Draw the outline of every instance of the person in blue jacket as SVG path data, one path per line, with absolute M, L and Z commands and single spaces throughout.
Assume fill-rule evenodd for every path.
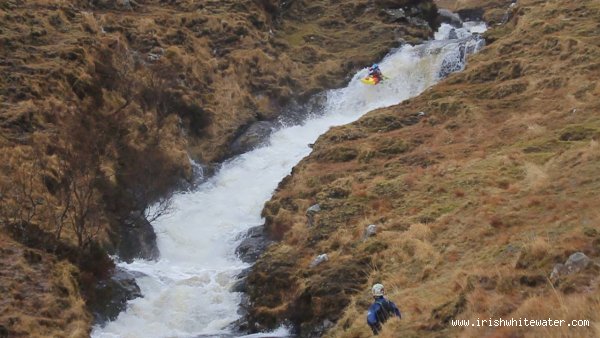
M 378 335 L 381 330 L 383 324 L 391 317 L 397 316 L 395 317 L 401 318 L 401 314 L 397 306 L 391 301 L 384 298 L 384 286 L 378 283 L 372 286 L 372 294 L 375 301 L 370 307 L 367 316 L 367 322 L 375 335 Z
M 374 78 L 376 82 L 375 81 L 376 84 L 382 81 L 383 79 L 383 75 L 378 65 L 379 64 L 374 64 L 368 68 L 369 73 L 369 77 L 370 76 Z

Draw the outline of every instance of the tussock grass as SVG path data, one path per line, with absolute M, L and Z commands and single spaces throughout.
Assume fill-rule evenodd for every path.
M 371 259 L 364 272 L 368 277 L 359 293 L 339 298 L 350 301 L 327 337 L 370 337 L 365 321 L 365 312 L 371 301 L 368 288 L 377 281 L 386 285 L 388 296 L 400 306 L 406 318 L 386 324 L 382 337 L 598 337 L 598 278 L 594 267 L 552 285 L 548 278 L 555 264 L 562 263 L 574 252 L 582 251 L 596 262 L 600 259 L 599 234 L 594 229 L 600 221 L 597 194 L 600 184 L 596 177 L 600 162 L 597 131 L 599 127 L 598 107 L 592 95 L 600 95 L 600 88 L 592 84 L 600 69 L 588 70 L 600 53 L 600 48 L 588 32 L 598 25 L 600 6 L 592 0 L 566 4 L 555 2 L 519 1 L 514 20 L 489 32 L 494 41 L 481 53 L 471 58 L 467 69 L 423 94 L 397 106 L 371 112 L 366 117 L 331 134 L 335 142 L 323 136 L 314 147 L 323 154 L 331 147 L 358 149 L 358 157 L 342 163 L 325 163 L 313 155 L 302 162 L 283 191 L 276 193 L 272 200 L 311 198 L 299 192 L 312 191 L 328 208 L 319 216 L 329 220 L 327 235 L 303 247 L 299 254 L 343 250 L 347 254 Z M 590 319 L 593 325 L 588 329 L 545 328 L 451 328 L 448 319 L 506 318 L 523 316 L 562 319 Z M 347 198 L 330 198 L 316 182 L 327 184 L 340 179 L 350 191 Z M 415 125 L 402 127 L 392 124 L 416 111 L 426 111 L 428 115 Z M 363 229 L 370 223 L 378 224 L 380 231 L 374 238 L 360 239 Z M 564 25 L 556 14 L 571 18 L 585 8 L 587 15 L 577 16 L 575 25 Z M 344 218 L 350 205 L 357 202 L 366 206 L 360 213 Z M 297 265 L 300 287 L 314 278 Z M 311 232 L 294 227 L 282 240 Z M 377 152 L 393 145 L 411 145 L 391 151 Z M 341 135 L 362 135 L 352 140 L 340 139 Z M 390 121 L 389 129 L 377 126 L 382 121 Z M 564 77 L 564 69 L 572 69 L 570 78 Z M 457 5 L 476 6 L 475 2 L 467 1 Z

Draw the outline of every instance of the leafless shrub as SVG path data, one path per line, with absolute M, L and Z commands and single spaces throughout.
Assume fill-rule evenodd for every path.
M 29 223 L 39 214 L 40 208 L 44 203 L 44 197 L 39 193 L 40 179 L 39 181 L 40 162 L 39 158 L 34 154 L 19 149 L 10 154 L 2 152 L 2 165 L 0 169 L 0 221 L 6 227 L 10 225 L 21 227 L 24 224 Z

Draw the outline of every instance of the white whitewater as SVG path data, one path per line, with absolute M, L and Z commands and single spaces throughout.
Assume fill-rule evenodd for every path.
M 137 280 L 144 297 L 128 302 L 128 309 L 104 327 L 95 327 L 92 336 L 96 338 L 122 337 L 127 338 L 232 336 L 226 327 L 239 318 L 237 312 L 242 294 L 229 292 L 238 272 L 249 266 L 241 262 L 234 253 L 239 241 L 239 234 L 251 227 L 262 224 L 261 210 L 282 178 L 289 174 L 293 166 L 310 153 L 309 145 L 331 127 L 352 122 L 371 110 L 396 104 L 421 92 L 439 80 L 439 75 L 462 69 L 464 65 L 465 51 L 473 51 L 482 46 L 481 40 L 471 36 L 471 32 L 480 32 L 485 26 L 472 24 L 452 32 L 451 26 L 443 25 L 433 41 L 417 46 L 405 46 L 393 52 L 380 62 L 380 68 L 390 79 L 377 86 L 366 86 L 358 80 L 366 75 L 366 69 L 357 73 L 346 88 L 329 91 L 322 111 L 316 113 L 307 112 L 308 119 L 300 125 L 283 127 L 272 134 L 268 145 L 243 154 L 225 163 L 215 175 L 200 185 L 196 191 L 177 195 L 174 200 L 175 212 L 157 221 L 154 226 L 157 233 L 160 258 L 156 261 L 136 261 L 130 264 L 118 263 L 122 267 L 133 272 L 142 272 Z M 287 335 L 283 328 L 277 332 L 269 333 L 270 337 Z M 456 39 L 447 40 L 450 35 Z

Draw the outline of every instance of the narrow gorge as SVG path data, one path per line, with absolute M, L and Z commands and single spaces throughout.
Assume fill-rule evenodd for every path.
M 597 337 L 600 331 L 600 239 L 597 170 L 600 164 L 598 99 L 600 3 L 590 0 L 576 2 L 525 0 L 391 0 L 245 0 L 241 1 L 143 0 L 8 0 L 0 4 L 0 220 L 0 337 L 370 337 L 365 318 L 373 283 L 384 283 L 387 296 L 399 305 L 404 318 L 386 323 L 380 337 Z M 504 318 L 554 319 L 587 325 L 551 327 L 503 326 L 455 326 L 455 321 Z M 374 87 L 361 83 L 371 63 L 378 62 L 386 78 Z
M 483 40 L 470 32 L 481 33 L 486 29 L 480 25 L 470 25 L 466 28 L 456 29 L 444 24 L 437 35 L 438 39 L 418 46 L 406 45 L 393 52 L 379 63 L 388 78 L 381 86 L 367 88 L 358 80 L 366 75 L 365 70 L 359 71 L 345 88 L 327 92 L 320 110 L 305 112 L 306 120 L 300 124 L 288 126 L 284 124 L 274 131 L 266 146 L 258 148 L 225 162 L 214 175 L 195 190 L 175 197 L 174 212 L 158 220 L 155 225 L 161 257 L 155 261 L 138 261 L 120 266 L 142 276 L 137 279 L 144 297 L 131 301 L 128 310 L 104 328 L 95 331 L 94 337 L 176 336 L 189 337 L 204 335 L 219 337 L 233 333 L 227 327 L 239 318 L 238 309 L 242 294 L 230 291 L 238 274 L 247 266 L 235 254 L 240 235 L 251 227 L 262 225 L 261 210 L 282 178 L 289 174 L 292 167 L 311 151 L 309 145 L 331 127 L 351 122 L 373 109 L 393 105 L 418 94 L 451 72 L 461 70 L 464 66 L 467 54 L 474 52 L 483 46 Z M 420 119 L 417 111 L 414 120 Z

